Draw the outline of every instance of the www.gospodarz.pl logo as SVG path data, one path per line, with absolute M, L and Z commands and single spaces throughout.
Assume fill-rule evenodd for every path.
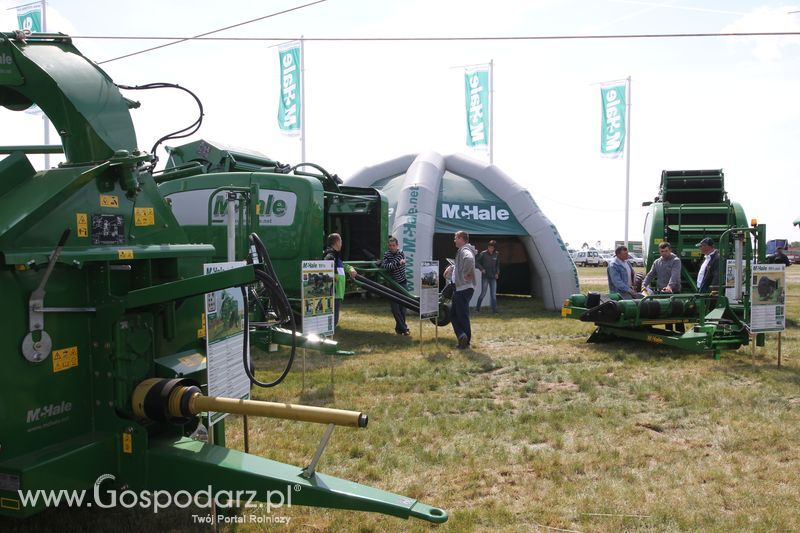
M 116 508 L 135 509 L 151 509 L 153 513 L 172 507 L 183 509 L 194 507 L 205 509 L 217 508 L 222 509 L 234 507 L 239 508 L 257 508 L 268 514 L 283 507 L 292 508 L 292 493 L 300 491 L 302 487 L 298 485 L 286 485 L 285 490 L 270 490 L 261 495 L 256 490 L 214 490 L 212 485 L 197 491 L 180 490 L 173 492 L 165 490 L 146 490 L 136 491 L 129 489 L 117 490 L 108 486 L 117 479 L 113 474 L 103 474 L 97 478 L 94 484 L 90 500 L 86 490 L 41 490 L 29 491 L 17 490 L 22 504 L 26 507 L 35 507 L 41 505 L 48 507 L 63 505 L 70 507 L 96 507 L 104 509 Z

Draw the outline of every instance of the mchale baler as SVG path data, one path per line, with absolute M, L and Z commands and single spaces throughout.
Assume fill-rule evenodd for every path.
M 3 297 L 3 318 L 0 350 L 0 515 L 24 518 L 44 509 L 44 504 L 24 505 L 21 495 L 42 490 L 91 490 L 98 479 L 107 479 L 103 490 L 164 491 L 253 491 L 258 500 L 293 486 L 292 504 L 367 511 L 437 522 L 447 521 L 446 512 L 405 497 L 318 473 L 315 467 L 335 425 L 365 428 L 367 416 L 358 412 L 208 396 L 202 392 L 207 381 L 204 306 L 205 294 L 225 289 L 242 292 L 245 303 L 242 365 L 253 381 L 248 342 L 288 343 L 335 351 L 335 343 L 315 341 L 297 334 L 290 306 L 257 235 L 252 236 L 253 250 L 247 265 L 203 275 L 203 265 L 221 256 L 213 245 L 190 239 L 153 179 L 153 155 L 139 150 L 129 110 L 138 104 L 123 97 L 111 78 L 75 48 L 69 37 L 59 34 L 26 34 L 0 33 L 0 105 L 19 112 L 37 103 L 59 132 L 67 161 L 57 167 L 36 172 L 26 154 L 56 152 L 52 146 L 13 146 L 0 149 L 7 157 L 0 161 L 0 293 Z M 308 467 L 300 468 L 231 449 L 224 446 L 224 421 L 212 427 L 213 444 L 189 437 L 200 427 L 200 415 L 210 411 L 292 419 L 327 425 L 323 438 Z M 251 204 L 252 227 L 258 227 L 258 186 L 236 189 L 240 201 Z M 240 319 L 229 309 L 231 325 Z

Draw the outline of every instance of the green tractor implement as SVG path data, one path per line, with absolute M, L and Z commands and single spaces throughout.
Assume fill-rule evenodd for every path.
M 750 276 L 752 263 L 765 261 L 765 226 L 754 223 L 749 226 L 741 205 L 729 200 L 724 188 L 723 170 L 662 171 L 660 190 L 654 201 L 644 203 L 649 209 L 646 217 L 643 247 L 647 270 L 659 256 L 658 245 L 666 241 L 672 245 L 673 252 L 681 259 L 683 292 L 679 294 L 654 293 L 637 300 L 622 299 L 618 293 L 604 294 L 594 293 L 573 295 L 566 299 L 562 308 L 563 317 L 594 323 L 597 327 L 587 342 L 602 342 L 625 338 L 712 354 L 717 359 L 723 350 L 734 350 L 750 342 Z M 711 238 L 719 250 L 719 286 L 713 286 L 710 293 L 697 294 L 696 277 L 704 259 L 696 245 L 702 238 Z M 757 334 L 756 342 L 763 346 L 764 334 Z M 728 269 L 728 260 L 733 260 L 733 269 Z M 637 275 L 637 282 L 641 283 L 643 275 Z M 684 325 L 682 333 L 676 325 Z
M 307 341 L 295 333 L 285 294 L 257 234 L 261 215 L 287 209 L 275 197 L 262 206 L 261 190 L 289 191 L 316 197 L 321 209 L 294 219 L 323 227 L 324 188 L 319 179 L 293 175 L 296 188 L 277 182 L 276 174 L 240 157 L 236 163 L 259 167 L 228 174 L 229 184 L 211 180 L 207 187 L 233 194 L 254 250 L 247 265 L 203 275 L 203 265 L 222 258 L 223 239 L 204 222 L 202 230 L 181 223 L 153 174 L 153 154 L 139 150 L 129 110 L 138 104 L 124 97 L 109 76 L 74 47 L 68 35 L 0 33 L 0 105 L 17 112 L 37 104 L 59 132 L 67 162 L 36 172 L 26 155 L 56 151 L 51 146 L 15 146 L 0 149 L 7 156 L 0 161 L 0 288 L 4 309 L 0 353 L 3 366 L 0 382 L 0 516 L 25 518 L 46 508 L 43 502 L 24 504 L 22 494 L 53 490 L 89 490 L 103 482 L 103 490 L 158 491 L 197 491 L 212 485 L 215 491 L 251 490 L 260 502 L 292 486 L 292 504 L 375 512 L 439 523 L 447 520 L 446 512 L 406 497 L 318 473 L 315 467 L 334 426 L 366 427 L 367 416 L 359 412 L 215 397 L 203 393 L 208 380 L 204 320 L 205 295 L 214 291 L 243 292 L 244 347 L 252 337 L 276 336 L 295 346 Z M 283 418 L 327 424 L 324 438 L 308 467 L 300 468 L 225 447 L 225 422 L 213 425 L 213 444 L 189 438 L 199 427 L 200 413 L 213 411 Z M 274 249 L 300 254 L 318 252 L 320 231 L 304 227 L 279 237 Z M 181 177 L 161 174 L 162 186 L 181 183 Z M 223 313 L 235 324 L 234 306 L 222 304 Z M 244 349 L 243 366 L 253 382 L 247 353 Z M 195 207 L 204 214 L 214 195 Z M 242 232 L 235 244 L 244 250 L 246 235 Z M 301 236 L 314 234 L 312 245 Z

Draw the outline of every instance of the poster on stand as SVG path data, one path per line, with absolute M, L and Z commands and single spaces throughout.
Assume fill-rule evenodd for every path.
M 205 299 L 205 310 L 208 395 L 240 399 L 250 399 L 250 380 L 244 369 L 242 353 L 244 338 L 244 299 L 238 286 L 207 293 Z M 204 265 L 204 273 L 209 274 L 244 266 L 245 261 L 238 262 L 212 263 Z M 228 413 L 208 412 L 210 426 L 225 418 Z
M 317 261 L 303 261 L 301 267 L 302 307 L 302 326 L 304 334 L 314 334 L 322 336 L 332 336 L 334 332 L 334 292 L 335 286 L 334 279 L 334 261 L 319 260 Z
M 785 302 L 786 296 L 785 273 L 785 264 L 753 264 L 751 278 L 751 310 L 750 314 L 751 320 L 751 331 L 755 333 L 762 332 L 782 332 L 785 328 Z
M 439 261 L 421 261 L 420 266 L 420 320 L 439 317 Z

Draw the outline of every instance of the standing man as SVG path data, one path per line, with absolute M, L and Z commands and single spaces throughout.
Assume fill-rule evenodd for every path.
M 334 327 L 338 326 L 341 304 L 344 297 L 346 282 L 346 278 L 345 273 L 349 274 L 353 280 L 357 274 L 356 269 L 349 265 L 345 266 L 341 258 L 342 240 L 341 236 L 337 233 L 333 233 L 327 236 L 327 247 L 324 251 L 324 260 L 330 260 L 334 261 L 334 275 L 335 287 L 334 310 Z
M 626 246 L 622 245 L 615 248 L 615 257 L 608 266 L 607 273 L 610 293 L 619 293 L 622 299 L 639 299 L 643 296 L 633 288 L 634 280 L 634 275 L 633 270 L 628 262 L 629 254 Z
M 404 288 L 407 288 L 406 269 L 405 267 L 406 263 L 404 252 L 400 250 L 398 240 L 391 235 L 388 240 L 388 249 L 385 253 L 380 266 L 388 271 L 394 281 Z M 395 322 L 395 332 L 399 335 L 411 335 L 406 323 L 406 308 L 397 302 L 390 300 L 390 306 Z
M 471 338 L 471 330 L 469 312 L 469 303 L 474 292 L 475 282 L 474 275 L 476 250 L 469 242 L 469 234 L 465 231 L 457 231 L 454 235 L 454 243 L 458 250 L 455 259 L 455 264 L 448 267 L 445 272 L 445 277 L 452 280 L 455 285 L 451 309 L 451 322 L 458 341 L 457 349 L 465 349 L 470 346 Z
M 659 244 L 659 252 L 660 256 L 653 264 L 650 270 L 642 282 L 642 289 L 644 293 L 649 286 L 654 277 L 656 281 L 656 292 L 660 293 L 675 294 L 681 292 L 681 260 L 672 252 L 672 248 L 669 242 L 664 241 Z M 680 333 L 685 333 L 685 325 L 681 322 L 675 324 L 675 330 Z M 669 323 L 664 326 L 667 331 L 673 331 L 673 323 Z
M 784 254 L 783 247 L 777 247 L 775 253 L 767 258 L 767 263 L 776 264 L 783 264 L 787 267 L 791 266 L 791 262 L 788 257 Z
M 481 305 L 488 288 L 489 290 L 490 303 L 493 313 L 497 313 L 496 291 L 497 281 L 499 278 L 499 252 L 496 251 L 496 241 L 491 239 L 488 243 L 487 249 L 479 253 L 476 259 L 476 265 L 480 270 L 482 274 L 481 287 L 481 292 L 477 301 L 476 312 L 480 312 Z
M 648 287 L 651 281 L 655 278 L 657 287 L 656 288 L 657 292 L 664 293 L 681 293 L 681 260 L 672 252 L 672 248 L 669 242 L 664 241 L 659 244 L 659 252 L 660 256 L 654 263 L 642 283 L 643 288 Z
M 697 245 L 702 253 L 705 257 L 697 276 L 697 288 L 699 293 L 707 293 L 711 292 L 712 288 L 718 288 L 719 284 L 719 251 L 715 249 L 713 240 L 709 238 L 703 238 Z

